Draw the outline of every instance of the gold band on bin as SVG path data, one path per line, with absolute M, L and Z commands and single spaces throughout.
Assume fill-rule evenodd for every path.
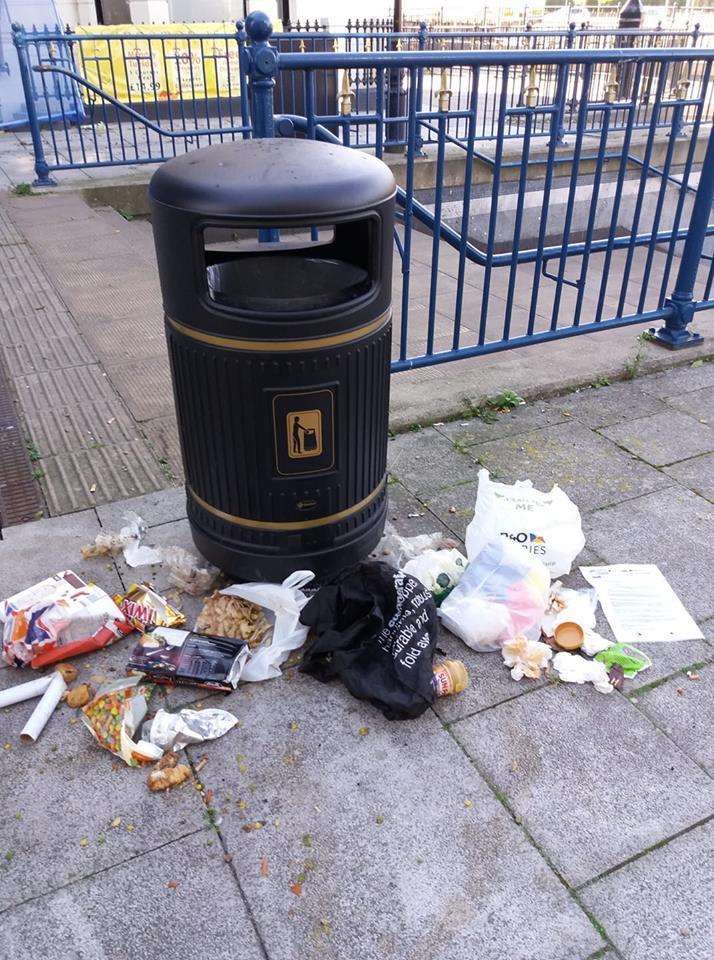
M 167 315 L 165 320 L 177 332 L 191 339 L 213 346 L 236 350 L 264 352 L 287 352 L 308 350 L 339 345 L 352 342 L 363 338 L 378 331 L 391 321 L 391 307 L 375 319 L 354 329 L 337 334 L 309 339 L 293 340 L 274 340 L 262 341 L 220 336 L 191 328 Z
M 239 525 L 256 529 L 289 532 L 304 530 L 322 526 L 341 521 L 365 508 L 378 497 L 384 488 L 386 481 L 386 476 L 372 492 L 359 502 L 335 514 L 310 520 L 277 522 L 256 520 L 233 515 L 217 508 L 205 501 L 188 485 L 187 490 L 197 504 L 210 513 L 226 521 Z

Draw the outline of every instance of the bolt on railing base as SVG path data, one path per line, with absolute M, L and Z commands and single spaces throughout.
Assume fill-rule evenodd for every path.
M 695 312 L 693 300 L 679 300 L 674 297 L 666 300 L 664 305 L 672 309 L 672 315 L 666 319 L 665 325 L 658 329 L 653 327 L 648 331 L 653 341 L 670 350 L 678 350 L 700 345 L 704 338 L 698 333 L 688 330 L 687 326 L 693 318 Z
M 672 331 L 665 326 L 658 329 L 653 327 L 648 330 L 652 337 L 652 341 L 670 350 L 678 350 L 698 346 L 703 343 L 704 339 L 699 333 L 687 331 Z
M 31 186 L 36 187 L 50 187 L 57 186 L 57 180 L 47 174 L 48 175 L 39 176 L 34 180 L 32 182 Z

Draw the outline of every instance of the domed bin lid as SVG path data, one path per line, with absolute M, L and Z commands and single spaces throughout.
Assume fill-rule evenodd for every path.
M 298 220 L 310 222 L 311 218 L 338 216 L 375 207 L 394 195 L 396 187 L 393 175 L 387 166 L 375 157 L 355 149 L 312 140 L 285 138 L 238 141 L 206 147 L 165 162 L 152 177 L 149 190 L 152 201 L 192 213 L 216 218 L 235 217 L 249 219 L 258 223 L 268 220 Z

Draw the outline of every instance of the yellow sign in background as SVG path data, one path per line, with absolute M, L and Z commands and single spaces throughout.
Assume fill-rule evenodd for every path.
M 86 79 L 121 102 L 138 104 L 160 101 L 237 97 L 240 93 L 239 50 L 235 37 L 235 25 L 230 22 L 216 23 L 183 23 L 152 25 L 111 25 L 78 27 L 76 31 L 79 50 L 75 49 L 75 61 Z M 122 35 L 159 34 L 164 35 L 159 39 L 121 39 Z M 85 99 L 94 100 L 96 95 L 84 88 Z M 87 35 L 101 35 L 100 39 L 85 39 Z M 217 34 L 212 38 L 205 38 L 205 34 Z

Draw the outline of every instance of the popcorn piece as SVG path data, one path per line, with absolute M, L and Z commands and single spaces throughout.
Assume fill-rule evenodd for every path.
M 552 656 L 552 650 L 547 644 L 537 641 L 528 640 L 524 635 L 520 634 L 505 642 L 502 647 L 502 654 L 505 665 L 512 668 L 511 675 L 514 680 L 521 680 L 524 676 L 534 679 L 538 679 Z

